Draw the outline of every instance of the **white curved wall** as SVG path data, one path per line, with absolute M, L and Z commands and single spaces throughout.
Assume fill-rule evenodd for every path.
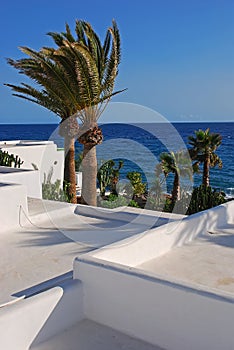
M 33 348 L 33 346 L 42 342 L 72 326 L 83 318 L 83 310 L 82 287 L 78 281 L 70 281 L 26 299 L 18 301 L 11 305 L 0 307 L 0 349 L 11 350 L 25 350 Z
M 207 231 L 213 231 L 220 230 L 230 224 L 234 225 L 234 201 L 230 201 L 222 205 L 190 216 L 182 219 L 178 221 L 172 222 L 139 234 L 139 235 L 132 237 L 102 248 L 88 255 L 91 257 L 96 258 L 129 266 L 136 266 L 155 258 L 170 251 L 173 247 L 180 246 L 191 241 L 196 237 L 207 233 Z
M 20 169 L 16 168 L 4 167 L 0 166 L 0 182 L 5 183 L 20 184 L 25 186 L 26 190 L 26 196 L 41 199 L 42 197 L 42 188 L 40 180 L 40 175 L 39 171 L 35 170 Z M 14 200 L 14 196 L 12 196 L 12 203 Z
M 135 269 L 128 269 L 116 264 L 109 264 L 103 261 L 97 262 L 85 261 L 76 260 L 74 268 L 75 277 L 82 281 L 84 293 L 84 313 L 85 317 L 137 338 L 141 339 L 168 350 L 229 350 L 234 349 L 233 324 L 234 306 L 234 298 L 217 295 L 174 283 L 167 282 L 147 275 Z

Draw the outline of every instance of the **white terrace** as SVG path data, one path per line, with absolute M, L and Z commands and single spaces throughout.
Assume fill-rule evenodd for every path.
M 0 188 L 0 218 L 1 222 L 0 237 L 0 283 L 1 287 L 0 312 L 0 349 L 15 350 L 39 349 L 48 350 L 115 350 L 119 349 L 136 350 L 157 350 L 161 349 L 174 350 L 230 350 L 234 348 L 233 328 L 234 306 L 234 273 L 232 268 L 234 259 L 233 251 L 234 243 L 234 202 L 232 201 L 210 210 L 188 217 L 148 211 L 123 208 L 114 211 L 42 200 L 34 198 L 27 198 L 27 186 L 1 183 Z

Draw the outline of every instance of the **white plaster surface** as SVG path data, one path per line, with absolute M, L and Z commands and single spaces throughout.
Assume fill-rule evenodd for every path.
M 9 350 L 25 350 L 30 349 L 31 345 L 35 346 L 41 342 L 44 342 L 53 336 L 72 326 L 83 319 L 83 310 L 82 287 L 80 282 L 71 280 L 60 283 L 55 287 L 35 295 L 31 297 L 0 308 L 0 349 Z
M 81 256 L 80 261 L 76 259 L 74 269 L 75 277 L 82 281 L 84 293 L 84 317 L 108 326 L 132 336 L 169 350 L 205 350 L 209 349 L 216 350 L 230 350 L 234 348 L 233 328 L 234 296 L 227 293 L 216 293 L 199 288 L 193 288 L 185 283 L 167 280 L 163 275 L 159 278 L 136 268 L 128 268 L 117 264 L 100 261 L 85 261 Z
M 110 328 L 97 323 L 87 319 L 78 323 L 72 327 L 46 342 L 39 345 L 39 346 L 29 348 L 35 350 L 56 350 L 60 349 L 73 350 L 142 350 L 163 350 L 158 347 L 129 336 L 123 333 L 117 331 Z
M 0 183 L 0 236 L 3 232 L 7 232 L 19 226 L 19 213 L 21 207 L 27 213 L 28 211 L 26 195 L 27 190 L 25 186 L 16 184 Z M 7 252 L 4 253 L 7 254 Z
M 42 188 L 40 180 L 40 175 L 39 171 L 26 169 L 16 168 L 6 167 L 0 166 L 0 181 L 4 183 L 8 183 L 19 184 L 24 185 L 26 189 L 27 195 L 28 196 L 36 198 L 42 198 Z
M 233 251 L 234 202 L 230 202 L 217 208 L 186 218 L 152 213 L 130 210 L 123 208 L 113 211 L 31 198 L 28 202 L 28 212 L 25 206 L 25 191 L 18 193 L 19 204 L 14 207 L 13 218 L 18 220 L 18 226 L 8 227 L 0 233 L 0 338 L 0 348 L 10 350 L 43 349 L 70 350 L 68 349 L 105 350 L 110 349 L 145 350 L 158 349 L 157 346 L 169 350 L 230 350 L 234 349 L 233 326 L 234 302 L 233 275 L 231 267 L 233 263 Z M 1 183 L 0 188 L 2 199 L 6 200 L 7 185 Z M 1 304 L 25 296 L 29 297 L 8 305 Z M 74 280 L 71 279 L 72 262 L 77 255 L 74 265 Z M 20 192 L 24 186 L 19 186 Z
M 233 233 L 216 235 L 214 234 L 211 235 L 207 234 L 181 247 L 176 247 L 166 254 L 160 257 L 151 260 L 137 266 L 138 268 L 161 277 L 162 278 L 181 282 L 187 285 L 193 285 L 201 288 L 203 287 L 221 292 L 230 292 L 234 297 L 234 270 L 233 266 L 234 260 L 234 226 L 232 230 Z
M 35 347 L 31 347 L 32 350 L 101 350 L 121 350 L 119 349 L 128 350 L 161 350 L 163 349 L 132 337 L 128 336 L 125 334 L 87 319 L 78 323 L 72 327 L 60 334 L 46 342 L 39 345 Z
M 114 244 L 91 253 L 90 256 L 100 259 L 132 267 L 137 266 L 151 260 L 164 255 L 175 248 L 191 242 L 198 237 L 202 237 L 208 232 L 217 232 L 215 233 L 232 232 L 234 225 L 234 200 L 206 211 L 195 214 L 188 217 L 178 217 L 178 220 L 171 219 L 169 223 L 143 232 L 136 237 L 126 239 L 122 244 L 117 246 Z
M 176 222 L 159 227 L 121 241 L 121 245 L 112 244 L 79 257 L 74 261 L 74 277 L 82 281 L 84 292 L 84 313 L 87 318 L 118 330 L 169 350 L 208 350 L 229 350 L 234 349 L 233 327 L 234 301 L 233 249 L 234 245 L 234 201 Z
M 82 172 L 76 172 L 76 184 L 78 188 L 81 188 L 82 186 Z
M 78 255 L 137 234 L 145 229 L 145 225 L 130 224 L 125 221 L 117 220 L 111 218 L 94 218 L 83 215 L 75 214 L 76 205 L 51 201 L 40 200 L 31 198 L 29 201 L 29 218 L 23 211 L 15 213 L 23 226 L 13 230 L 3 231 L 0 235 L 0 282 L 1 286 L 0 299 L 0 304 L 7 302 L 16 296 L 20 296 L 25 294 L 25 289 L 30 295 L 30 287 L 64 274 L 72 270 L 74 258 Z

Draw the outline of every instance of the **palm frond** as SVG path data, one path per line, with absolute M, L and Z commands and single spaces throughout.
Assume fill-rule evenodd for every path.
M 66 24 L 66 31 L 61 33 L 51 32 L 48 33 L 58 48 L 43 47 L 40 51 L 36 51 L 28 47 L 24 46 L 19 49 L 28 57 L 17 60 L 7 59 L 8 63 L 33 81 L 36 86 L 24 84 L 18 86 L 11 84 L 6 84 L 13 92 L 18 97 L 31 101 L 49 109 L 63 118 L 69 115 L 78 115 L 83 124 L 85 119 L 94 121 L 98 119 L 111 97 L 125 90 L 113 91 L 115 79 L 118 73 L 118 67 L 120 60 L 120 37 L 118 27 L 114 20 L 112 26 L 108 30 L 103 45 L 98 36 L 89 23 L 84 21 L 76 21 L 75 32 L 77 37 L 75 38 L 72 33 L 68 24 Z

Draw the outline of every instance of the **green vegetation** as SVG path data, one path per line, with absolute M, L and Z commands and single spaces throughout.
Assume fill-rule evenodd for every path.
M 115 164 L 114 160 L 109 160 L 105 162 L 104 162 L 99 169 L 97 175 L 97 179 L 99 184 L 100 192 L 101 196 L 104 197 L 107 189 L 109 188 L 111 192 L 111 194 L 118 195 L 117 190 L 117 186 L 119 179 L 119 174 L 120 170 L 123 166 L 123 161 L 119 161 L 118 167 L 115 166 Z
M 180 177 L 186 177 L 192 178 L 193 172 L 190 158 L 187 150 L 182 150 L 175 153 L 173 152 L 167 153 L 165 152 L 161 153 L 160 158 L 161 161 L 156 168 L 156 175 L 159 176 L 161 171 L 164 174 L 165 178 L 171 173 L 174 174 L 174 177 L 172 193 L 172 203 L 175 203 L 176 201 L 181 199 Z
M 69 192 L 68 190 L 69 184 L 64 181 L 63 188 L 61 188 L 61 181 L 57 180 L 53 183 L 51 182 L 53 173 L 53 168 L 51 168 L 47 176 L 44 173 L 44 180 L 42 184 L 42 198 L 44 199 L 57 201 L 66 202 L 71 202 L 71 197 L 69 196 Z
M 140 206 L 136 201 L 132 200 L 130 200 L 130 202 L 128 204 L 129 208 L 130 207 L 140 208 Z
M 219 157 L 215 152 L 220 145 L 221 145 L 222 139 L 221 135 L 217 133 L 211 133 L 209 128 L 204 131 L 199 129 L 199 130 L 195 131 L 195 136 L 189 136 L 189 145 L 193 146 L 189 150 L 191 158 L 194 162 L 194 167 L 198 169 L 201 163 L 203 163 L 203 180 L 202 182 L 205 187 L 209 187 L 210 183 L 210 177 L 209 170 L 210 172 L 210 167 L 214 167 L 218 165 L 221 170 L 222 166 L 222 161 Z
M 5 166 L 9 167 L 20 168 L 23 163 L 23 161 L 17 156 L 19 155 L 14 156 L 13 154 L 10 154 L 6 151 L 4 151 L 0 150 L 0 166 Z
M 131 207 L 140 208 L 139 204 L 136 201 L 132 200 L 129 202 L 128 198 L 122 195 L 120 195 L 110 194 L 106 200 L 104 200 L 100 199 L 98 205 L 102 207 L 111 209 L 123 206 L 127 206 Z
M 188 215 L 214 207 L 219 205 L 225 203 L 225 195 L 224 193 L 211 188 L 210 186 L 204 186 L 203 184 L 198 187 L 194 188 L 189 205 L 187 213 Z
M 146 183 L 145 185 L 142 181 L 142 175 L 138 172 L 132 171 L 134 172 L 128 172 L 127 174 L 127 178 L 130 182 L 130 186 L 127 186 L 126 189 L 128 195 L 131 195 L 129 194 L 133 193 L 133 197 L 134 201 L 138 196 L 138 198 L 145 194 L 146 192 Z
M 200 130 L 194 132 L 197 137 L 189 136 L 189 144 L 194 146 L 188 150 L 183 150 L 176 152 L 163 152 L 160 156 L 160 162 L 156 167 L 154 183 L 148 192 L 146 189 L 146 184 L 142 182 L 142 175 L 138 172 L 128 172 L 127 179 L 131 182 L 125 188 L 126 193 L 118 197 L 112 195 L 106 198 L 106 201 L 102 201 L 102 206 L 112 208 L 123 205 L 127 205 L 135 207 L 142 207 L 153 210 L 186 214 L 190 215 L 200 211 L 208 209 L 221 204 L 225 202 L 225 194 L 217 190 L 213 189 L 209 185 L 209 168 L 218 165 L 220 169 L 222 166 L 222 161 L 215 152 L 221 143 L 221 135 L 212 133 L 208 129 L 204 131 Z M 187 177 L 191 180 L 194 172 L 199 172 L 199 165 L 203 163 L 203 172 L 202 183 L 199 187 L 194 187 L 192 193 L 182 192 L 180 182 L 182 177 Z M 161 187 L 171 172 L 174 176 L 173 185 L 171 195 L 164 194 Z M 107 169 L 112 164 L 110 160 L 109 165 L 105 162 Z M 129 203 L 129 198 L 132 198 Z
M 128 201 L 125 197 L 121 196 L 113 195 L 115 194 L 110 194 L 107 200 L 100 200 L 99 205 L 100 206 L 102 207 L 111 209 L 123 206 L 127 206 L 128 205 Z

